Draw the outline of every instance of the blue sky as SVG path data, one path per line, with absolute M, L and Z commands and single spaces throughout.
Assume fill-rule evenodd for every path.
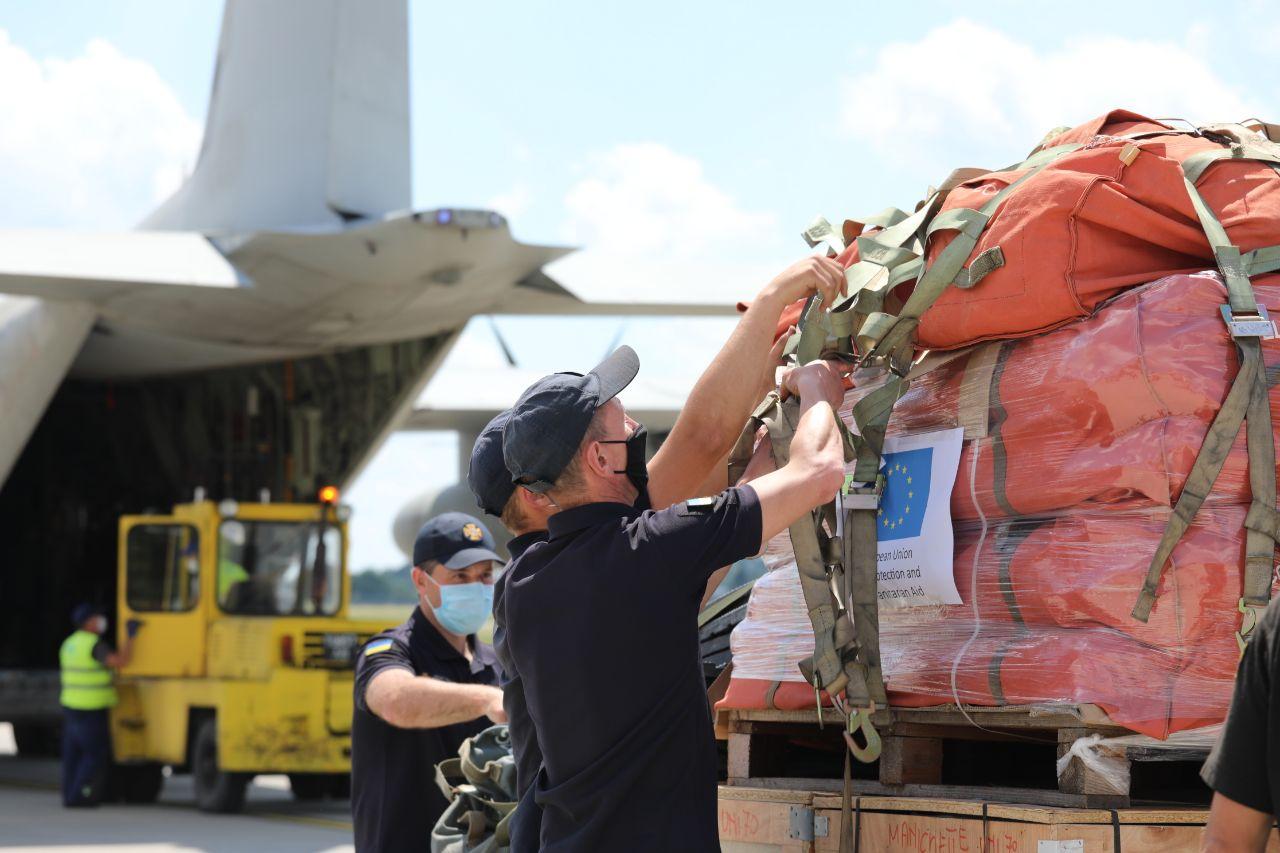
M 919 3 L 805 9 L 794 4 L 545 2 L 451 4 L 414 1 L 409 5 L 415 206 L 494 206 L 507 214 L 518 239 L 591 247 L 573 272 L 606 288 L 612 270 L 639 268 L 655 260 L 730 284 L 717 293 L 750 296 L 770 273 L 804 250 L 796 234 L 818 212 L 833 219 L 912 203 L 956 165 L 1000 166 L 1019 159 L 1051 126 L 1079 122 L 1115 106 L 1205 120 L 1280 116 L 1272 85 L 1280 69 L 1275 49 L 1280 23 L 1263 2 L 1208 7 L 1190 3 L 969 4 Z M 49 0 L 39 3 L 0 0 L 0 112 L 1 228 L 26 225 L 125 228 L 141 218 L 192 163 L 208 96 L 222 4 L 211 0 Z M 389 537 L 390 517 L 407 496 L 454 480 L 456 441 L 447 435 L 415 434 L 395 437 L 350 495 L 356 506 L 353 564 L 384 565 L 400 559 Z M 619 321 L 499 320 L 523 366 L 544 370 L 589 367 L 619 330 Z M 632 321 L 622 331 L 660 381 L 685 389 L 727 330 L 726 321 Z M 487 323 L 473 323 L 450 364 L 497 359 Z

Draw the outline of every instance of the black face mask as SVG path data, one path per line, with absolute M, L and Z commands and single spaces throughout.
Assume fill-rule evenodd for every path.
M 631 436 L 624 440 L 608 440 L 600 441 L 601 444 L 626 444 L 626 463 L 624 469 L 612 471 L 618 474 L 625 474 L 634 487 L 638 490 L 639 496 L 634 504 L 637 509 L 645 510 L 650 508 L 650 504 L 647 485 L 648 479 L 646 452 L 647 446 L 647 429 L 642 425 L 637 425 Z

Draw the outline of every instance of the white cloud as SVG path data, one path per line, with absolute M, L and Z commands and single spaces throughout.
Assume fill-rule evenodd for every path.
M 519 183 L 507 191 L 494 196 L 487 200 L 484 204 L 485 208 L 499 212 L 509 220 L 519 218 L 527 211 L 532 200 L 530 190 L 526 184 Z
M 549 266 L 549 273 L 580 294 L 599 301 L 657 301 L 729 303 L 750 295 L 763 284 L 761 277 L 795 254 L 793 240 L 783 245 L 774 213 L 745 209 L 733 197 L 709 180 L 698 160 L 656 143 L 620 144 L 590 159 L 582 178 L 568 190 L 564 202 L 567 216 L 562 235 L 567 242 L 585 249 Z
M 565 239 L 597 249 L 634 256 L 646 256 L 655 252 L 672 253 L 680 257 L 698 256 L 719 245 L 729 245 L 766 234 L 775 226 L 772 214 L 741 210 L 731 197 L 706 179 L 701 162 L 656 143 L 619 144 L 606 153 L 593 158 L 587 175 L 569 189 L 564 202 L 569 217 L 564 230 Z
M 200 123 L 188 115 L 169 86 L 148 63 L 125 56 L 111 44 L 98 38 L 90 41 L 81 55 L 68 59 L 36 59 L 0 29 L 0 193 L 6 200 L 0 207 L 0 226 L 72 226 L 102 228 L 129 228 L 177 186 L 194 161 L 200 137 Z
M 1193 48 L 1206 40 L 1204 28 L 1192 26 L 1185 45 L 1103 36 L 1069 40 L 1056 49 L 1042 53 L 998 30 L 960 19 L 931 30 L 917 41 L 888 44 L 879 51 L 870 69 L 843 80 L 842 117 L 846 133 L 870 141 L 877 155 L 900 162 L 914 162 L 933 169 L 970 165 L 998 168 L 1026 153 L 1053 127 L 1080 123 L 1120 106 L 1154 117 L 1178 117 L 1204 122 L 1237 120 L 1264 110 L 1224 81 L 1205 58 L 1211 54 Z

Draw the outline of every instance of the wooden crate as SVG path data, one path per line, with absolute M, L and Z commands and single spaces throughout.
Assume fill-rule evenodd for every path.
M 813 839 L 805 839 L 803 828 L 807 827 L 810 835 L 814 824 L 813 793 L 802 791 L 765 790 L 721 786 L 719 793 L 718 819 L 721 848 L 724 853 L 813 853 Z
M 1098 810 L 987 803 L 976 800 L 931 798 L 858 796 L 851 817 L 857 851 L 876 853 L 1086 853 L 1198 853 L 1208 812 L 1204 809 L 1140 809 Z M 842 798 L 816 792 L 722 786 L 720 790 L 721 849 L 733 853 L 838 853 L 840 840 Z M 1280 853 L 1280 838 L 1274 830 L 1266 850 Z
M 1129 806 L 1131 790 L 1073 758 L 1062 776 L 1057 778 L 1058 790 L 1026 787 L 1004 787 L 994 781 L 980 789 L 943 784 L 943 744 L 951 740 L 1016 743 L 1039 742 L 1043 772 L 1051 782 L 1057 773 L 1042 752 L 1060 758 L 1078 738 L 1097 733 L 1105 737 L 1129 734 L 1093 705 L 1072 705 L 1047 708 L 1037 706 L 959 709 L 952 706 L 929 708 L 890 708 L 876 713 L 875 722 L 884 742 L 875 780 L 859 779 L 853 784 L 857 794 L 962 798 L 976 796 L 992 801 L 1083 808 L 1121 808 Z M 728 738 L 728 784 L 761 788 L 804 789 L 830 792 L 839 788 L 838 779 L 792 779 L 779 771 L 793 742 L 825 743 L 838 750 L 841 728 L 835 712 L 824 713 L 825 727 L 820 727 L 817 711 L 732 710 L 719 712 L 716 729 Z M 1118 750 L 1113 757 L 1120 765 L 1168 757 L 1150 749 Z M 1195 755 L 1183 752 L 1179 758 L 1194 759 Z
M 1141 809 L 1095 810 L 983 803 L 974 801 L 903 798 L 860 797 L 854 821 L 860 851 L 913 851 L 1014 853 L 1198 853 L 1208 813 L 1205 809 Z M 827 816 L 830 829 L 828 837 L 816 839 L 815 853 L 839 851 L 840 797 L 815 797 L 815 817 Z M 1280 853 L 1280 837 L 1273 831 L 1267 850 L 1271 853 Z

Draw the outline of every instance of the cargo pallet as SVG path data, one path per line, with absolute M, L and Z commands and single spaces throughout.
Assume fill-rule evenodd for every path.
M 1078 809 L 994 803 L 961 799 L 873 796 L 856 795 L 849 818 L 854 850 L 860 853 L 1134 853 L 1198 853 L 1208 812 L 1202 808 L 1141 808 L 1118 810 Z M 724 853 L 839 853 L 843 799 L 819 792 L 722 786 L 719 793 L 718 812 L 721 848 Z M 1280 853 L 1280 839 L 1273 829 L 1267 853 Z
M 858 765 L 851 789 L 858 795 L 930 797 L 1062 807 L 1117 809 L 1129 807 L 1134 797 L 1206 805 L 1211 794 L 1195 775 L 1207 752 L 1191 748 L 1174 751 L 1131 747 L 1113 752 L 1116 761 L 1131 768 L 1135 784 L 1118 783 L 1073 756 L 1063 776 L 1057 776 L 1056 759 L 1067 753 L 1076 739 L 1097 733 L 1107 738 L 1132 733 L 1112 723 L 1102 710 L 1092 705 L 1056 705 L 958 709 L 954 706 L 878 710 L 873 719 L 883 741 L 881 757 L 874 765 Z M 817 711 L 723 710 L 717 714 L 717 734 L 728 741 L 727 780 L 729 786 L 838 793 L 842 790 L 843 742 L 838 714 L 826 710 L 822 726 Z M 1172 798 L 1167 791 L 1146 791 L 1143 775 L 1163 785 L 1172 777 L 1183 786 Z M 1161 764 L 1159 772 L 1139 774 L 1134 762 L 1183 762 L 1173 777 L 1169 763 Z M 813 760 L 797 769 L 796 754 L 808 747 Z M 803 775 L 817 763 L 821 772 Z

